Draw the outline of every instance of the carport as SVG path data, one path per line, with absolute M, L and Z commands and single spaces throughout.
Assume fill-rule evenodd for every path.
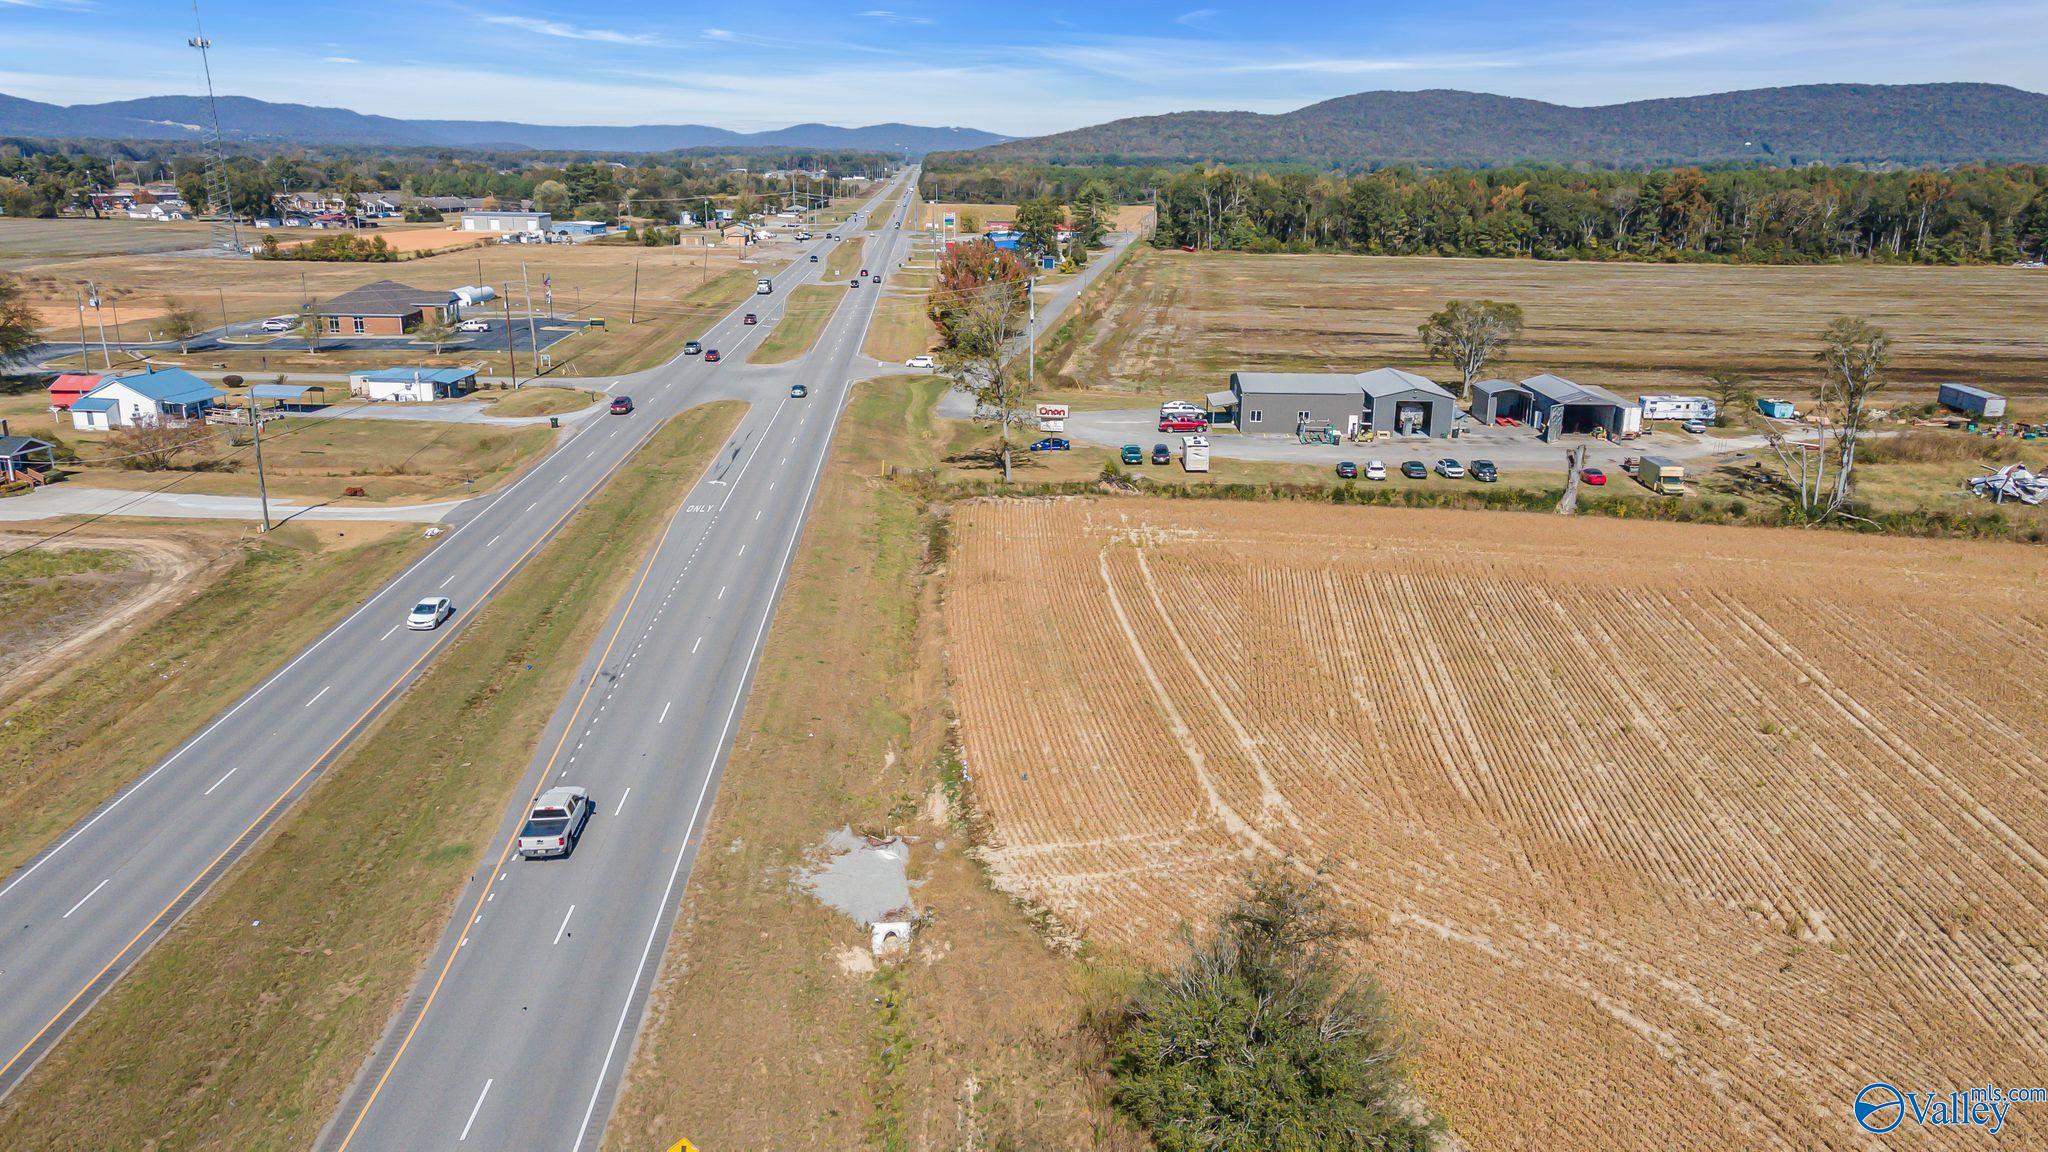
M 255 385 L 250 388 L 250 395 L 256 401 L 271 401 L 277 410 L 287 412 L 307 411 L 326 406 L 323 387 L 272 383 Z M 305 398 L 309 392 L 321 394 L 310 401 Z
M 1475 383 L 1472 387 L 1470 411 L 1475 422 L 1482 426 L 1493 426 L 1498 419 L 1505 418 L 1525 423 L 1530 422 L 1534 401 L 1532 392 L 1518 383 L 1501 379 L 1490 379 Z
M 1626 434 L 1640 430 L 1640 410 L 1617 395 L 1598 386 L 1584 385 L 1550 374 L 1542 374 L 1522 380 L 1521 387 L 1532 395 L 1533 409 L 1528 423 L 1536 427 L 1545 441 L 1554 441 L 1561 435 L 1588 435 L 1598 432 L 1617 439 Z

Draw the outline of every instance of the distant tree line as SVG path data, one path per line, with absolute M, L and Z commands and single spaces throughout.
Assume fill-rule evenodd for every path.
M 593 154 L 378 148 L 288 149 L 238 145 L 225 166 L 233 212 L 244 218 L 272 215 L 278 194 L 319 191 L 347 196 L 394 190 L 406 195 L 549 201 L 552 210 L 597 206 L 592 215 L 614 220 L 623 204 L 636 214 L 664 217 L 689 208 L 693 198 L 718 198 L 724 206 L 781 207 L 788 182 L 762 180 L 764 170 L 876 171 L 886 159 L 866 152 L 808 149 L 741 151 L 706 149 L 613 157 Z M 0 207 L 10 216 L 48 217 L 90 210 L 90 193 L 124 182 L 174 181 L 189 205 L 205 210 L 204 158 L 198 151 L 167 144 L 54 142 L 0 139 Z
M 1017 165 L 926 174 L 921 181 L 927 198 L 1013 203 L 1033 195 L 1069 196 L 1084 183 L 1097 182 L 1125 202 L 1158 204 L 1157 245 L 1251 251 L 1314 251 L 1583 259 L 1724 260 L 1783 263 L 1854 259 L 1938 263 L 2007 262 L 2048 252 L 2048 165 L 1878 171 L 1851 167 L 1675 169 L 1641 172 L 1525 168 L 1427 171 L 1395 167 L 1351 176 L 1299 169 L 1197 168 L 1180 169 Z

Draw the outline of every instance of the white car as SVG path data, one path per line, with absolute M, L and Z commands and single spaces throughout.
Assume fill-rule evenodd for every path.
M 593 807 L 587 790 L 579 786 L 558 786 L 545 791 L 537 799 L 517 837 L 517 850 L 523 858 L 566 856 L 572 851 L 587 823 Z
M 296 327 L 298 322 L 295 316 L 275 316 L 262 321 L 260 327 L 263 332 L 284 332 L 289 331 Z
M 1685 422 L 1682 426 L 1684 431 L 1694 435 L 1704 435 L 1707 429 L 1706 423 L 1701 420 L 1696 419 Z
M 469 319 L 461 322 L 457 327 L 457 332 L 468 333 L 477 333 L 489 331 L 489 322 L 482 319 Z
M 1466 473 L 1464 468 L 1457 460 L 1450 458 L 1443 458 L 1436 463 L 1435 468 L 1439 475 L 1449 479 L 1462 479 Z
M 1174 400 L 1163 403 L 1159 410 L 1162 418 L 1172 413 L 1202 414 L 1206 411 L 1199 406 L 1187 401 Z
M 415 630 L 433 630 L 454 614 L 451 601 L 444 595 L 424 599 L 417 603 L 406 619 L 406 627 Z
M 925 369 L 932 369 L 935 365 L 934 358 L 926 353 L 910 357 L 905 363 L 906 367 Z
M 1375 481 L 1384 481 L 1387 477 L 1387 468 L 1383 461 L 1373 460 L 1366 465 L 1364 472 L 1365 479 Z

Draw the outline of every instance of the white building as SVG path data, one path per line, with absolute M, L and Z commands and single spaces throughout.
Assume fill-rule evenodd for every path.
M 422 402 L 460 397 L 476 389 L 476 371 L 470 368 L 384 368 L 355 373 L 350 378 L 350 395 L 375 401 Z
M 551 228 L 551 216 L 548 212 L 529 211 L 476 210 L 462 212 L 459 230 L 467 232 L 524 233 L 545 235 Z
M 107 379 L 69 406 L 75 431 L 108 431 L 114 428 L 205 418 L 205 414 L 225 393 L 182 369 L 172 368 Z

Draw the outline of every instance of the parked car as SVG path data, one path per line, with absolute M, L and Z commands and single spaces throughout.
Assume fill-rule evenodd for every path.
M 1708 430 L 1705 421 L 1694 419 L 1685 422 L 1682 426 L 1685 432 L 1695 435 L 1703 435 Z
M 1049 437 L 1038 440 L 1030 445 L 1030 450 L 1034 452 L 1059 451 L 1069 451 L 1071 446 L 1067 439 L 1059 437 Z
M 1385 463 L 1376 459 L 1367 463 L 1364 473 L 1366 479 L 1374 481 L 1383 481 L 1387 479 L 1388 472 Z
M 1183 413 L 1175 413 L 1162 416 L 1158 423 L 1158 430 L 1162 432 L 1205 432 L 1208 428 L 1208 420 L 1200 416 Z
M 703 347 L 699 341 L 691 340 L 686 342 L 683 349 L 685 355 L 698 355 L 702 353 Z
M 407 617 L 406 626 L 414 630 L 434 630 L 453 614 L 452 602 L 446 596 L 437 596 L 424 599 L 418 602 Z
M 703 354 L 703 360 L 707 363 L 717 363 L 722 359 L 721 354 L 718 349 L 707 349 Z
M 487 320 L 479 319 L 469 319 L 461 322 L 457 327 L 457 331 L 463 333 L 480 333 L 489 331 L 490 325 Z
M 1358 467 L 1355 462 L 1347 460 L 1339 462 L 1336 466 L 1336 475 L 1342 479 L 1356 479 L 1359 473 Z
M 1602 469 L 1595 467 L 1583 468 L 1580 474 L 1581 480 L 1585 483 L 1592 486 L 1604 486 L 1607 482 L 1607 477 Z
M 1405 462 L 1401 465 L 1401 471 L 1405 478 L 1420 480 L 1427 478 L 1428 470 L 1421 461 L 1410 460 Z
M 934 358 L 927 354 L 921 354 L 910 357 L 905 363 L 906 367 L 926 369 L 932 369 L 935 365 Z
M 1457 460 L 1450 458 L 1443 458 L 1436 462 L 1435 471 L 1440 475 L 1448 479 L 1459 479 L 1465 476 L 1465 469 Z
M 808 394 L 806 385 L 800 383 L 796 383 L 791 386 L 789 394 L 791 398 L 806 398 Z
M 1498 470 L 1495 464 L 1488 460 L 1475 460 L 1470 470 L 1472 478 L 1479 482 L 1490 483 L 1497 482 L 1499 475 Z
M 1191 402 L 1179 400 L 1171 400 L 1161 404 L 1159 410 L 1162 417 L 1175 413 L 1184 413 L 1196 415 L 1202 415 L 1205 410 Z
M 743 325 L 755 325 L 759 322 L 756 314 L 751 312 L 744 315 L 743 320 Z
M 1170 447 L 1163 443 L 1158 443 L 1153 446 L 1151 454 L 1151 460 L 1154 465 L 1168 465 L 1172 458 Z
M 262 321 L 260 327 L 263 332 L 284 332 L 289 331 L 296 327 L 298 322 L 296 317 L 290 316 L 275 316 Z
M 630 414 L 634 408 L 632 399 L 628 396 L 621 395 L 612 399 L 609 410 L 611 414 L 620 415 Z
M 587 790 L 578 786 L 558 786 L 547 790 L 538 797 L 519 833 L 516 849 L 524 859 L 567 856 L 574 848 L 587 824 L 593 806 Z
M 1125 465 L 1141 465 L 1144 460 L 1144 452 L 1141 446 L 1137 444 L 1126 444 L 1121 447 L 1121 462 Z

